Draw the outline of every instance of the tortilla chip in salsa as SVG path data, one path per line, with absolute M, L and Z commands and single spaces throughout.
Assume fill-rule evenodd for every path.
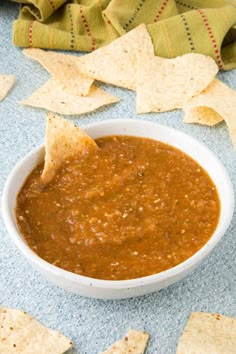
M 41 178 L 43 183 L 47 183 L 51 181 L 54 177 L 58 169 L 68 160 L 78 158 L 83 155 L 87 153 L 91 150 L 95 150 L 98 148 L 94 140 L 87 135 L 86 133 L 69 121 L 57 116 L 48 113 L 47 118 L 46 134 L 45 141 L 45 162 L 43 172 Z
M 158 273 L 176 266 L 194 254 L 205 245 L 215 230 L 219 221 L 220 201 L 216 187 L 204 169 L 195 161 L 181 151 L 165 143 L 143 137 L 125 136 L 107 136 L 96 139 L 97 147 L 94 141 L 72 124 L 58 117 L 50 116 L 47 123 L 45 167 L 41 162 L 28 176 L 17 197 L 16 210 L 16 218 L 19 229 L 29 246 L 42 258 L 48 262 L 68 271 L 97 279 L 116 280 L 134 279 Z M 49 185 L 42 187 L 42 169 L 44 182 L 52 181 Z

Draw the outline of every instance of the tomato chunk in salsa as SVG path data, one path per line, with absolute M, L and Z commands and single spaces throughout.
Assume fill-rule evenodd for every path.
M 220 204 L 216 187 L 206 172 L 198 163 L 181 151 L 167 144 L 146 138 L 126 136 L 111 136 L 97 139 L 98 151 L 85 155 L 78 160 L 69 161 L 61 168 L 52 182 L 43 187 L 40 177 L 44 164 L 38 165 L 27 178 L 17 198 L 16 217 L 20 231 L 31 248 L 43 259 L 63 269 L 92 278 L 112 280 L 123 280 L 146 276 L 166 270 L 184 261 L 198 251 L 210 238 L 217 226 L 220 210 Z

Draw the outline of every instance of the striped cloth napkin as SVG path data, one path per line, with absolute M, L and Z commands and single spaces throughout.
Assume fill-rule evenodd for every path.
M 145 23 L 152 38 L 155 49 L 155 54 L 163 57 L 170 58 L 190 52 L 195 52 L 210 55 L 217 62 L 220 69 L 228 70 L 236 67 L 236 0 L 230 0 L 98 0 L 69 0 L 15 0 L 21 4 L 19 17 L 13 24 L 13 41 L 16 46 L 25 47 L 36 47 L 50 49 L 58 49 L 76 51 L 92 51 L 110 42 L 134 28 L 141 23 Z

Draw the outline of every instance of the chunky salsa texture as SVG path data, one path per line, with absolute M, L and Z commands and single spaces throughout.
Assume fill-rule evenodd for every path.
M 216 187 L 206 172 L 198 163 L 181 151 L 167 144 L 146 138 L 126 136 L 111 136 L 97 139 L 98 151 L 85 155 L 78 160 L 68 161 L 59 171 L 54 179 L 47 186 L 43 186 L 40 177 L 44 164 L 38 165 L 27 178 L 17 198 L 16 215 L 18 226 L 28 245 L 41 257 L 48 262 L 71 272 L 98 279 L 119 280 L 138 278 L 161 272 L 181 263 L 198 251 L 210 238 L 217 226 L 220 210 L 220 204 Z

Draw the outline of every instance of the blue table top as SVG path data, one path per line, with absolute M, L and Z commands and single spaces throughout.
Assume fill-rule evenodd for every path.
M 75 344 L 75 353 L 87 354 L 95 354 L 107 348 L 111 343 L 120 338 L 130 329 L 143 329 L 151 335 L 147 353 L 174 354 L 178 340 L 189 316 L 192 311 L 218 312 L 230 316 L 236 317 L 236 269 L 235 265 L 236 243 L 235 235 L 236 221 L 235 213 L 230 227 L 221 241 L 203 263 L 190 275 L 181 281 L 159 292 L 137 298 L 118 301 L 93 300 L 68 293 L 48 282 L 28 264 L 11 240 L 1 219 L 0 220 L 0 305 L 22 309 L 49 327 L 60 331 L 73 340 Z M 43 142 L 45 125 L 45 111 L 20 105 L 18 101 L 27 97 L 50 77 L 39 64 L 26 58 L 20 49 L 12 46 L 12 21 L 18 17 L 18 5 L 7 1 L 0 1 L 0 72 L 6 74 L 15 74 L 16 84 L 6 99 L 0 103 L 0 159 L 1 163 L 0 174 L 0 192 L 2 192 L 6 178 L 16 163 L 30 150 Z M 187 133 L 207 145 L 220 159 L 226 167 L 235 188 L 236 182 L 236 152 L 233 148 L 225 122 L 213 128 L 195 125 L 187 125 L 182 122 L 183 112 L 179 111 L 157 114 L 135 115 L 135 93 L 106 85 L 101 86 L 122 100 L 117 104 L 102 108 L 92 113 L 70 118 L 82 127 L 91 122 L 108 119 L 125 118 L 141 118 L 176 128 Z M 236 90 L 236 70 L 218 74 L 218 77 L 232 88 Z

